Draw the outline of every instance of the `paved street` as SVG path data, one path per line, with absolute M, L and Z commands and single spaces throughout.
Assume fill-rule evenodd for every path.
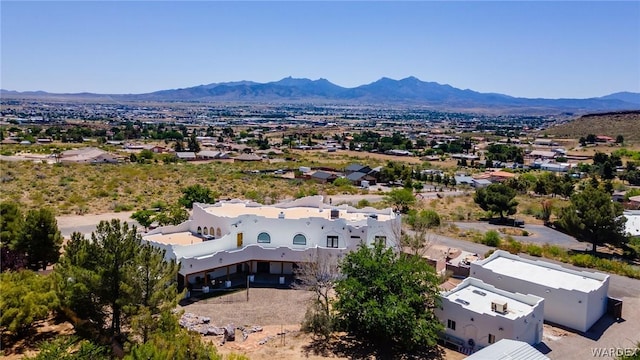
M 79 215 L 68 215 L 55 217 L 63 237 L 67 238 L 74 232 L 79 232 L 86 235 L 90 235 L 96 228 L 98 223 L 103 220 L 110 220 L 115 218 L 126 222 L 131 225 L 141 226 L 138 223 L 130 218 L 130 217 L 133 212 L 127 212 L 107 213 L 101 214 Z
M 581 249 L 583 250 L 590 246 L 590 244 L 580 242 L 570 236 L 545 226 L 536 224 L 526 224 L 523 228 L 531 234 L 528 236 L 513 236 L 513 238 L 519 241 L 542 244 L 546 243 L 560 246 L 569 249 Z M 493 225 L 486 222 L 456 222 L 454 223 L 458 228 L 466 230 L 473 229 L 483 232 L 490 230 L 497 230 L 500 228 L 509 227 L 504 225 Z

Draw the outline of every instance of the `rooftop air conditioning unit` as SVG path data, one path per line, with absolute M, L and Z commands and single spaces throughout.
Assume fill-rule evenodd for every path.
M 335 209 L 332 209 L 330 214 L 330 218 L 333 219 L 338 219 L 339 217 L 339 210 Z
M 508 312 L 507 303 L 506 301 L 497 300 L 493 300 L 491 303 L 491 310 L 498 313 L 502 314 L 506 314 Z

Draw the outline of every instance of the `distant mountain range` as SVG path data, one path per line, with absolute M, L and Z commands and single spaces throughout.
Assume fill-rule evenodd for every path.
M 165 90 L 141 94 L 98 94 L 88 93 L 66 94 L 54 94 L 41 91 L 23 92 L 0 90 L 0 95 L 4 98 L 34 98 L 125 101 L 232 102 L 309 103 L 394 104 L 399 104 L 429 107 L 439 110 L 466 110 L 479 109 L 511 111 L 546 112 L 562 111 L 581 112 L 629 110 L 640 110 L 640 93 L 621 92 L 596 98 L 578 99 L 565 99 L 521 98 L 495 93 L 481 93 L 468 89 L 464 90 L 434 82 L 425 82 L 413 77 L 398 80 L 383 78 L 372 83 L 352 88 L 347 88 L 336 85 L 325 79 L 312 80 L 288 77 L 275 82 L 261 83 L 247 81 L 216 83 L 185 88 Z

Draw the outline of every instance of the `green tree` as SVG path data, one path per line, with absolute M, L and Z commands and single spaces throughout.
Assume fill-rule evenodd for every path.
M 175 307 L 178 298 L 176 283 L 178 267 L 174 261 L 164 261 L 164 251 L 143 242 L 135 227 L 129 227 L 127 223 L 114 219 L 109 222 L 101 221 L 89 240 L 78 233 L 72 234 L 71 239 L 66 245 L 64 255 L 55 271 L 61 304 L 82 319 L 93 320 L 101 329 L 106 320 L 110 321 L 109 329 L 112 336 L 120 333 L 121 323 L 131 321 L 134 329 L 145 341 L 156 327 L 153 320 L 163 310 Z
M 199 184 L 195 184 L 182 189 L 183 196 L 179 199 L 179 203 L 186 208 L 191 209 L 194 202 L 205 203 L 212 203 L 215 201 L 213 192 L 210 189 Z
M 102 280 L 98 271 L 102 254 L 102 249 L 78 232 L 74 232 L 64 247 L 64 253 L 54 270 L 56 289 L 63 312 L 71 312 L 74 316 L 85 321 L 89 321 L 101 329 L 106 318 L 106 304 L 99 295 Z
M 605 243 L 620 244 L 625 239 L 624 235 L 626 219 L 623 215 L 623 211 L 622 206 L 618 203 L 612 201 L 610 195 L 606 192 L 600 189 L 587 185 L 584 190 L 572 195 L 570 200 L 571 204 L 561 210 L 557 224 L 566 231 L 575 236 L 578 240 L 588 241 L 593 244 L 592 249 L 594 256 L 597 251 L 597 246 Z
M 414 231 L 418 231 L 422 229 L 431 229 L 440 226 L 441 222 L 440 215 L 435 211 L 426 209 L 419 212 L 415 211 L 410 211 L 407 218 L 407 223 Z
M 480 206 L 484 210 L 499 214 L 501 219 L 503 219 L 505 213 L 508 215 L 512 215 L 516 213 L 518 202 L 514 199 L 516 194 L 515 190 L 503 184 L 496 183 L 477 190 L 474 196 L 474 202 Z
M 210 343 L 202 341 L 201 335 L 181 328 L 175 315 L 170 311 L 164 310 L 157 319 L 158 327 L 150 336 L 149 340 L 144 343 L 136 343 L 130 344 L 128 353 L 124 359 L 131 360 L 163 359 L 186 360 L 219 360 L 222 358 L 217 353 L 216 347 Z
M 157 212 L 150 210 L 144 209 L 134 212 L 131 216 L 131 218 L 135 220 L 142 226 L 147 230 L 150 225 L 154 222 L 154 216 Z
M 189 214 L 184 207 L 183 208 L 180 204 L 176 204 L 171 206 L 156 214 L 153 221 L 157 221 L 160 226 L 171 225 L 177 225 L 189 219 Z
M 58 305 L 58 299 L 52 285 L 50 277 L 46 275 L 39 275 L 29 270 L 23 270 L 16 272 L 7 272 L 0 274 L 0 310 L 0 326 L 14 335 L 21 335 L 28 331 L 34 324 L 37 321 L 45 319 L 49 314 Z
M 19 237 L 11 245 L 12 249 L 26 253 L 29 268 L 34 270 L 45 269 L 50 264 L 58 261 L 63 240 L 63 238 L 57 226 L 57 222 L 53 213 L 50 209 L 44 208 L 37 210 L 30 210 L 26 216 L 24 228 Z
M 20 204 L 13 202 L 2 202 L 0 205 L 0 246 L 4 246 L 15 242 L 20 238 L 22 230 L 24 226 L 24 219 L 20 209 Z
M 397 188 L 388 192 L 384 197 L 385 201 L 393 206 L 395 210 L 404 213 L 408 213 L 409 207 L 415 204 L 416 200 L 412 190 L 404 188 Z
M 201 149 L 199 144 L 196 138 L 196 132 L 194 131 L 191 135 L 188 140 L 188 145 L 189 151 L 196 153 L 200 152 Z
M 395 253 L 391 248 L 387 248 L 381 243 L 377 243 L 373 248 L 362 245 L 355 251 L 348 253 L 340 264 L 340 269 L 343 275 L 336 285 L 336 300 L 334 308 L 339 322 L 346 331 L 365 341 L 376 344 L 390 344 L 395 348 L 401 350 L 410 350 L 435 347 L 442 327 L 433 311 L 440 303 L 437 277 L 434 270 L 421 257 Z
M 107 360 L 112 359 L 109 347 L 98 345 L 86 339 L 80 339 L 74 336 L 59 336 L 51 340 L 41 343 L 38 347 L 39 353 L 33 357 L 25 357 L 25 360 Z
M 137 234 L 135 226 L 130 228 L 128 224 L 117 219 L 109 221 L 101 221 L 91 236 L 91 242 L 101 250 L 96 271 L 100 277 L 101 287 L 96 291 L 111 311 L 108 315 L 111 320 L 110 331 L 112 335 L 119 335 L 123 313 L 123 306 L 135 290 L 131 285 L 131 270 L 134 265 L 135 256 L 140 247 L 141 241 L 141 236 Z
M 185 151 L 185 148 L 183 143 L 182 140 L 176 140 L 176 142 L 174 144 L 174 150 L 177 152 L 181 152 Z
M 165 262 L 164 251 L 147 243 L 141 243 L 138 249 L 134 263 L 130 271 L 133 294 L 132 304 L 127 309 L 129 313 L 135 314 L 133 318 L 133 328 L 141 337 L 143 342 L 147 342 L 151 333 L 158 327 L 155 319 L 163 310 L 170 310 L 174 308 L 182 294 L 178 294 L 177 285 L 178 264 L 173 260 Z
M 14 270 L 18 270 L 26 267 L 28 263 L 24 252 L 13 249 L 12 245 L 20 240 L 24 226 L 24 218 L 22 214 L 18 203 L 10 202 L 2 202 L 0 205 L 0 267 L 1 271 Z

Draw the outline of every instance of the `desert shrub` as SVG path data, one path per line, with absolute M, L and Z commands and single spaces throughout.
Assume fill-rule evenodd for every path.
M 535 244 L 527 244 L 525 247 L 524 252 L 532 256 L 541 257 L 542 257 L 543 253 L 543 249 L 542 247 Z
M 566 256 L 566 250 L 556 245 L 544 244 L 542 247 L 543 255 L 544 253 L 545 257 L 557 259 Z
M 505 241 L 501 241 L 499 244 L 499 248 L 503 250 L 507 251 L 512 254 L 516 254 L 516 255 L 521 252 L 522 252 L 523 244 L 517 241 L 513 238 L 510 236 L 505 237 Z
M 446 270 L 445 272 L 438 276 L 438 283 L 441 284 L 442 284 L 452 277 L 453 273 L 454 272 L 450 270 Z
M 116 203 L 113 206 L 113 211 L 115 212 L 130 211 L 134 209 L 133 205 L 128 204 L 124 204 Z
M 501 241 L 500 236 L 498 232 L 494 230 L 490 230 L 486 232 L 482 241 L 482 243 L 488 246 L 497 247 L 499 246 Z
M 333 329 L 333 320 L 330 315 L 325 312 L 322 308 L 322 305 L 318 302 L 314 302 L 307 308 L 301 327 L 303 331 L 327 338 L 330 336 Z
M 358 208 L 362 208 L 367 207 L 371 205 L 369 201 L 366 199 L 362 199 L 357 203 L 356 207 Z

